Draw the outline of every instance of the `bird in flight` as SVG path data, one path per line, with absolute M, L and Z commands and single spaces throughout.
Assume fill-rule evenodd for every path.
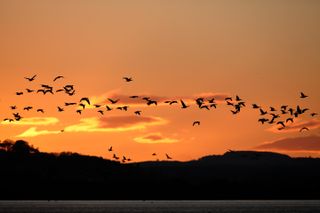
M 123 78 L 126 82 L 130 82 L 134 80 L 130 77 L 123 77 Z
M 17 97 L 18 96 L 23 95 L 23 92 L 16 92 Z
M 63 108 L 58 106 L 58 108 L 57 106 L 58 112 L 63 112 L 65 110 Z
M 104 114 L 103 110 L 98 110 L 97 112 L 101 114 L 101 115 L 105 115 Z
M 12 110 L 16 110 L 17 108 L 15 105 L 14 106 L 10 106 L 10 107 Z
M 311 113 L 310 115 L 313 117 L 319 114 L 317 113 Z
M 152 156 L 156 156 L 156 153 L 152 153 Z
M 172 159 L 167 153 L 165 154 L 167 159 L 169 160 Z
M 31 82 L 31 81 L 35 80 L 35 79 L 37 75 L 35 75 L 31 77 L 25 77 L 25 79 Z
M 88 105 L 90 105 L 90 101 L 88 97 L 84 97 L 80 99 L 80 102 L 83 102 L 84 101 L 88 103 Z
M 139 110 L 134 112 L 136 115 L 141 115 L 141 111 Z
M 42 109 L 37 109 L 37 113 L 38 112 L 44 113 L 44 110 Z
M 304 130 L 309 131 L 309 128 L 305 127 L 303 127 L 300 129 L 300 133 L 301 132 Z
M 55 77 L 53 81 L 55 81 L 59 79 L 63 78 L 65 77 L 60 75 L 56 77 Z
M 302 92 L 300 92 L 300 98 L 306 98 L 309 97 Z
M 185 109 L 190 106 L 186 105 L 184 101 L 182 100 L 180 100 L 182 107 L 180 108 Z
M 79 109 L 75 112 L 81 115 L 82 111 L 83 110 Z
M 193 124 L 193 126 L 198 125 L 200 125 L 200 121 L 194 121 Z
M 135 95 L 131 96 L 128 97 L 134 99 L 136 98 L 139 98 L 139 96 Z
M 113 151 L 113 147 L 111 147 L 113 146 L 109 147 L 108 151 L 110 152 Z
M 25 90 L 29 93 L 35 92 L 34 91 L 34 90 L 26 88 L 28 89 Z
M 108 98 L 108 99 L 111 103 L 112 104 L 116 104 L 119 100 L 120 99 L 113 100 L 115 99 Z
M 268 121 L 270 120 L 265 118 L 261 118 L 257 121 L 260 122 L 263 124 Z

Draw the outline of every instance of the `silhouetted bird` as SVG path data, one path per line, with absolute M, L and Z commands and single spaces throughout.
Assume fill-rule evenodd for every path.
M 153 100 L 148 100 L 147 103 L 148 106 L 153 105 L 151 104 L 157 105 L 157 101 Z
M 215 107 L 213 108 L 217 108 L 217 104 L 213 103 L 211 105 L 210 103 L 210 108 Z
M 17 108 L 15 105 L 14 106 L 10 106 L 11 110 L 16 110 Z
M 255 109 L 257 109 L 261 107 L 256 104 L 252 104 L 252 108 Z
M 205 105 L 203 105 L 199 108 L 201 109 L 205 109 L 210 110 L 209 106 Z
M 25 90 L 29 93 L 35 92 L 34 91 L 34 90 L 26 88 L 28 89 Z
M 119 160 L 119 158 L 120 157 L 116 156 L 116 154 L 113 154 L 113 158 L 117 160 Z
M 282 110 L 286 110 L 288 106 L 289 105 L 282 105 L 281 108 Z
M 275 111 L 277 110 L 273 107 L 270 107 L 270 111 L 274 112 Z
M 83 102 L 84 101 L 88 103 L 88 105 L 90 105 L 90 101 L 88 97 L 84 97 L 80 99 L 80 102 Z
M 108 151 L 110 152 L 113 151 L 113 147 L 111 147 L 113 146 L 109 147 Z
M 166 101 L 163 103 L 168 103 L 170 105 L 177 103 L 179 103 L 175 100 L 172 101 L 170 100 Z
M 285 126 L 285 125 L 283 121 L 278 121 L 277 124 L 282 125 L 284 128 Z
M 286 121 L 287 124 L 290 120 L 291 123 L 293 123 L 293 118 L 287 118 Z
M 130 82 L 134 80 L 130 77 L 123 77 L 123 78 L 126 82 Z
M 260 122 L 263 124 L 264 124 L 264 123 L 269 121 L 270 120 L 265 118 L 261 118 L 257 121 Z
M 172 159 L 167 153 L 165 154 L 167 159 L 169 160 Z
M 53 90 L 53 87 L 50 86 L 46 84 L 41 84 L 41 88 L 42 87 L 49 90 Z
M 96 104 L 94 104 L 95 108 L 100 108 L 101 106 L 102 105 Z
M 152 156 L 156 156 L 156 153 L 152 153 Z
M 37 109 L 37 113 L 38 112 L 44 113 L 44 110 L 42 109 Z
M 23 110 L 29 111 L 30 110 L 34 107 L 31 106 L 27 106 L 26 108 L 25 106 Z
M 303 127 L 300 129 L 300 133 L 301 132 L 304 130 L 309 131 L 309 128 L 305 127 Z
M 60 76 L 62 75 L 55 77 L 53 81 L 55 81 L 59 79 L 64 78 L 64 76 Z
M 63 112 L 65 110 L 63 108 L 58 106 L 58 108 L 57 106 L 58 112 Z
M 306 98 L 309 97 L 302 92 L 300 92 L 300 98 Z
M 242 100 L 237 94 L 236 97 L 236 101 L 242 101 Z
M 227 100 L 232 101 L 232 97 L 227 97 L 226 96 L 225 101 L 229 101 Z
M 134 113 L 137 115 L 141 115 L 141 111 L 135 111 Z
M 105 115 L 104 114 L 103 110 L 98 110 L 97 112 L 101 114 L 101 115 Z
M 19 95 L 23 95 L 23 92 L 16 92 L 16 95 L 21 96 Z
M 128 97 L 134 99 L 136 98 L 139 98 L 139 96 L 134 95 L 132 96 Z
M 198 125 L 200 125 L 200 121 L 194 121 L 193 124 L 193 126 Z
M 236 115 L 235 114 L 239 113 L 239 111 L 237 110 L 229 110 L 233 113 L 232 114 Z
M 206 100 L 210 103 L 214 103 L 215 99 L 216 98 L 210 98 L 212 99 L 208 99 Z
M 6 118 L 2 120 L 4 121 L 13 122 L 15 120 L 10 118 Z
M 260 108 L 260 115 L 266 115 L 267 113 L 267 111 L 264 111 L 264 110 Z
M 81 115 L 82 111 L 82 109 L 81 111 L 80 109 L 75 112 Z
M 65 106 L 77 105 L 76 104 L 78 103 L 72 102 L 65 102 Z
M 185 104 L 186 103 L 182 100 L 180 100 L 182 107 L 180 108 L 186 109 L 188 106 L 189 108 L 189 106 Z
M 310 115 L 313 117 L 319 114 L 317 113 L 311 113 Z
M 110 98 L 107 99 L 112 103 L 110 104 L 116 104 L 119 100 L 120 99 L 115 100 Z
M 226 101 L 227 105 L 234 106 L 234 104 L 228 101 Z
M 106 107 L 107 111 L 111 111 L 113 109 L 111 108 L 110 108 L 107 104 Z
M 31 82 L 31 81 L 35 80 L 35 79 L 37 75 L 35 75 L 31 77 L 25 77 L 25 79 L 26 79 Z

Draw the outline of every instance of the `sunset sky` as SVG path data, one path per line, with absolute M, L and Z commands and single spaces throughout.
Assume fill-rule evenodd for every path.
M 162 0 L 146 1 L 116 0 L 67 0 L 63 1 L 35 0 L 0 0 L 0 71 L 1 75 L 0 94 L 0 119 L 11 118 L 13 112 L 19 112 L 23 118 L 20 122 L 0 122 L 0 141 L 24 139 L 42 151 L 51 152 L 68 151 L 111 158 L 113 153 L 107 151 L 111 145 L 117 155 L 130 157 L 135 161 L 165 159 L 165 152 L 176 160 L 185 161 L 212 154 L 221 154 L 229 150 L 270 150 L 297 156 L 320 156 L 320 115 L 311 117 L 310 112 L 320 113 L 320 1 L 270 0 L 266 1 Z M 270 105 L 279 110 L 281 105 L 298 106 L 310 109 L 282 131 L 277 130 L 278 125 L 261 124 L 257 122 L 260 117 L 259 110 L 251 109 L 254 102 L 267 111 Z M 39 89 L 41 84 L 47 84 L 59 89 L 68 84 L 74 85 L 77 93 L 73 96 L 61 93 L 43 95 L 34 93 L 27 94 L 26 88 Z M 81 115 L 76 113 L 77 106 L 64 107 L 64 102 L 78 102 L 83 97 L 89 97 L 93 104 L 102 104 L 103 116 L 93 107 L 85 109 Z M 247 103 L 239 114 L 233 115 L 223 99 L 228 96 L 235 98 L 236 94 Z M 199 109 L 193 101 L 198 97 L 216 97 L 217 109 Z M 114 107 L 107 98 L 121 99 L 117 106 L 129 105 L 128 111 L 114 110 L 107 112 L 104 105 Z M 129 99 L 130 95 L 148 96 L 159 102 L 158 106 L 147 106 L 145 101 Z M 180 104 L 167 105 L 163 101 L 184 99 L 190 107 L 182 110 Z M 38 76 L 31 83 L 23 77 Z M 133 81 L 128 83 L 123 80 L 124 76 L 132 77 Z M 200 126 L 192 126 L 194 120 L 202 121 Z M 300 99 L 300 92 L 307 94 L 308 98 Z M 29 112 L 22 109 L 26 106 L 34 106 Z M 58 74 L 66 77 L 53 82 Z M 57 106 L 63 107 L 65 112 L 57 112 Z M 133 113 L 137 110 L 142 110 L 141 117 Z M 298 131 L 306 125 L 310 131 Z M 16 111 L 10 109 L 11 104 L 18 106 Z M 44 108 L 44 114 L 35 111 L 39 108 Z M 15 94 L 20 91 L 25 92 L 20 97 Z

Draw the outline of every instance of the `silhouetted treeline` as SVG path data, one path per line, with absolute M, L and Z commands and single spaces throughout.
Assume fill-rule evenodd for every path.
M 66 153 L 54 154 L 41 152 L 24 141 L 5 141 L 0 144 L 0 199 L 46 199 L 50 200 L 61 199 L 198 199 L 320 199 L 320 158 L 291 158 L 285 155 L 267 152 L 239 151 L 230 151 L 220 156 L 208 156 L 197 160 L 186 162 L 167 161 L 147 162 L 124 164 L 98 157 L 86 156 L 74 153 Z

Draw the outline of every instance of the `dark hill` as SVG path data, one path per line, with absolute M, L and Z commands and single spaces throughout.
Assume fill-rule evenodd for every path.
M 75 153 L 68 153 L 52 154 L 40 152 L 23 141 L 0 143 L 0 182 L 0 199 L 130 199 L 320 199 L 320 159 L 312 158 L 291 158 L 286 155 L 268 152 L 240 151 L 230 151 L 220 156 L 208 156 L 192 161 L 186 162 L 168 161 L 146 162 L 123 164 L 97 157 L 80 155 Z

